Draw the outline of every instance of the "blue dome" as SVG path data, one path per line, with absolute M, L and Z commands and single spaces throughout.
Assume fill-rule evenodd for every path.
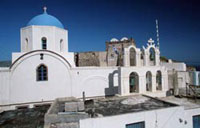
M 46 26 L 55 26 L 61 28 L 65 29 L 64 28 L 64 27 L 62 23 L 55 17 L 46 13 L 45 11 L 43 14 L 38 15 L 34 17 L 28 22 L 27 26 L 35 25 Z

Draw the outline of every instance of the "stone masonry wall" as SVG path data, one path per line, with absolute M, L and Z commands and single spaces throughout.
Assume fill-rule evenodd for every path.
M 106 52 L 82 52 L 80 53 L 76 53 L 75 58 L 76 66 L 80 67 L 85 66 L 107 66 L 106 61 Z
M 131 45 L 137 46 L 135 44 L 135 42 L 131 37 L 130 39 L 122 41 L 110 42 L 106 42 L 107 59 L 108 66 L 123 66 L 123 50 Z
M 100 52 L 91 51 L 89 52 L 84 52 L 76 53 L 75 56 L 75 60 L 76 66 L 80 67 L 85 66 L 101 66 L 99 67 L 108 66 L 123 66 L 123 50 L 131 45 L 137 46 L 135 44 L 135 42 L 131 37 L 130 39 L 121 41 L 110 42 L 106 42 L 106 51 Z

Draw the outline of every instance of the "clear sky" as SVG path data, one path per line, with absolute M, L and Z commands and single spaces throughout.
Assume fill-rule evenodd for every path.
M 105 41 L 109 41 L 113 37 L 120 39 L 123 37 L 131 37 L 135 39 L 137 47 L 146 46 L 147 41 L 151 36 L 155 41 L 156 39 L 155 19 L 159 20 L 160 41 L 161 55 L 170 58 L 183 61 L 200 63 L 200 13 L 200 4 L 199 0 L 0 0 L 0 60 L 11 60 L 11 52 L 20 52 L 20 28 L 25 27 L 29 20 L 36 15 L 43 13 L 43 6 L 47 6 L 47 13 L 57 17 L 64 25 L 65 29 L 67 29 L 69 33 L 69 51 L 73 52 L 92 51 L 105 51 Z

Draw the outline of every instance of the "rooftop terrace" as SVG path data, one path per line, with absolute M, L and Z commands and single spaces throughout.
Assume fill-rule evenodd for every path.
M 45 125 L 48 127 L 57 127 L 59 128 L 59 125 L 67 127 L 78 127 L 79 125 L 79 120 L 87 118 L 93 118 L 100 117 L 117 115 L 129 113 L 139 112 L 152 110 L 179 106 L 172 103 L 170 103 L 153 98 L 147 96 L 139 95 L 133 95 L 135 96 L 116 97 L 118 96 L 112 97 L 100 98 L 87 100 L 84 102 L 78 99 L 72 97 L 70 98 L 64 98 L 58 99 L 53 103 L 48 111 L 45 116 Z
M 168 96 L 170 97 L 166 97 L 160 98 L 160 99 L 167 102 L 179 105 L 184 107 L 184 109 L 187 109 L 200 108 L 200 100 L 198 99 L 195 101 L 194 99 L 184 98 L 185 97 L 180 98 L 172 96 Z
M 98 115 L 105 116 L 109 116 L 123 114 L 136 112 L 152 110 L 157 109 L 172 107 L 177 105 L 170 103 L 169 103 L 156 99 L 145 96 L 139 95 L 135 95 L 135 96 L 117 97 L 103 98 L 99 99 L 89 100 L 85 102 L 85 112 L 89 114 L 90 115 L 94 115 L 94 117 L 96 117 L 95 114 Z

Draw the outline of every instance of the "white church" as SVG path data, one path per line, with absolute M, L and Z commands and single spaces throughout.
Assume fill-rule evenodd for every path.
M 129 45 L 123 47 L 122 52 L 122 66 L 109 64 L 111 62 L 115 62 L 117 54 L 114 46 L 113 45 L 125 42 L 129 40 L 127 37 L 120 40 L 112 39 L 109 43 L 108 49 L 112 46 L 113 52 L 111 49 L 111 57 L 107 52 L 99 54 L 102 64 L 98 66 L 77 66 L 75 56 L 76 58 L 76 53 L 68 51 L 68 30 L 65 29 L 63 24 L 55 17 L 47 13 L 45 8 L 43 13 L 32 18 L 25 27 L 21 28 L 20 32 L 21 44 L 21 48 L 20 52 L 12 53 L 12 63 L 10 67 L 0 68 L 0 110 L 16 109 L 19 106 L 25 105 L 34 106 L 35 104 L 48 103 L 52 103 L 56 98 L 63 97 L 73 97 L 80 98 L 84 96 L 88 98 L 93 97 L 102 97 L 115 95 L 120 96 L 125 96 L 141 94 L 153 97 L 165 97 L 170 88 L 168 74 L 170 69 L 174 69 L 181 72 L 186 72 L 186 65 L 183 63 L 161 63 L 160 58 L 160 52 L 158 47 L 151 38 L 147 42 L 146 47 L 141 48 L 137 48 L 134 43 L 129 43 Z M 184 82 L 188 80 L 184 78 L 180 86 L 185 86 Z

